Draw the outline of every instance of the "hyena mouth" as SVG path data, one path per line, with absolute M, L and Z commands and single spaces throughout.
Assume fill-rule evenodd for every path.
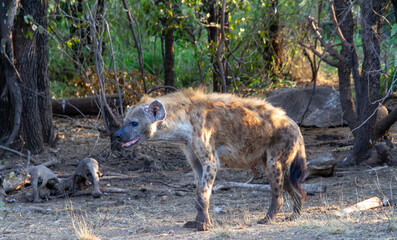
M 134 144 L 139 141 L 140 137 L 139 136 L 134 139 L 128 142 L 122 144 L 123 147 L 128 147 Z

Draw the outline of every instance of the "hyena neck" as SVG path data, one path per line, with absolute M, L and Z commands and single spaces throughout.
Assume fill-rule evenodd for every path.
M 153 140 L 162 140 L 179 142 L 183 142 L 187 143 L 191 142 L 192 134 L 193 130 L 192 125 L 188 122 L 180 120 L 181 121 L 169 121 L 166 120 L 156 123 L 152 130 L 152 135 L 150 139 Z

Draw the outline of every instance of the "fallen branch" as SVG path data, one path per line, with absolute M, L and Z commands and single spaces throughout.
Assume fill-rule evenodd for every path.
M 94 115 L 99 113 L 100 109 L 100 101 L 99 97 L 95 96 L 90 96 L 88 97 L 73 98 L 57 99 L 52 99 L 52 110 L 54 114 L 61 114 L 70 116 L 79 115 Z M 120 99 L 118 94 L 105 95 L 105 97 L 107 102 L 111 107 L 115 108 L 119 108 L 121 104 Z M 121 94 L 121 99 L 123 100 L 125 96 Z
M 32 212 L 46 214 L 53 212 L 55 212 L 50 209 L 52 208 L 45 207 L 31 206 L 16 206 L 12 208 L 13 213 L 14 212 L 18 212 L 19 213 L 21 212 L 26 213 L 30 213 Z
M 366 200 L 360 202 L 338 211 L 332 213 L 332 215 L 339 217 L 355 212 L 363 211 L 377 207 L 383 206 L 383 202 L 377 197 L 373 197 Z
M 118 188 L 110 187 L 102 187 L 99 189 L 103 192 L 110 193 L 131 193 L 131 190 L 127 189 Z
M 52 159 L 52 160 L 42 163 L 39 165 L 43 165 L 47 167 L 60 163 L 60 161 L 56 159 Z
M 357 173 L 368 172 L 377 171 L 389 168 L 389 166 L 385 165 L 384 166 L 380 166 L 373 168 L 368 169 L 360 171 L 350 171 L 336 172 L 336 174 L 350 174 Z
M 13 149 L 0 145 L 0 149 L 2 149 L 13 153 L 22 157 L 28 158 L 26 157 L 28 156 L 24 154 Z M 31 157 L 30 156 L 30 161 L 35 164 L 39 163 L 38 162 L 38 161 Z M 0 170 L 7 169 L 3 167 L 5 166 L 0 166 Z
M 105 180 L 109 181 L 114 179 L 122 181 L 125 180 L 130 180 L 134 178 L 132 176 L 128 176 L 126 175 L 124 176 L 103 176 L 99 179 L 102 181 L 102 180 L 107 181 Z
M 260 191 L 271 191 L 271 189 L 270 185 L 256 184 L 241 183 L 233 182 L 224 182 L 226 183 L 219 184 L 213 188 L 213 191 L 217 191 L 222 189 L 237 188 L 242 188 Z M 313 184 L 302 184 L 302 188 L 309 194 L 320 193 L 322 193 L 326 192 L 326 186 L 319 185 Z

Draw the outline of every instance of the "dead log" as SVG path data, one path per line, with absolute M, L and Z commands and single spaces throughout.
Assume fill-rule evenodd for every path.
M 373 197 L 366 200 L 360 202 L 356 204 L 350 206 L 338 211 L 332 213 L 332 215 L 339 217 L 344 216 L 351 213 L 356 212 L 364 211 L 370 209 L 378 207 L 383 206 L 383 201 L 381 200 L 377 197 Z
M 25 171 L 27 170 L 23 168 L 23 172 L 24 173 L 20 174 L 14 178 L 8 179 L 9 180 L 4 180 L 3 184 L 3 188 L 6 193 L 11 193 L 9 192 L 15 191 L 20 189 L 27 184 L 30 184 L 30 180 L 28 176 Z M 52 159 L 52 160 L 45 162 L 40 165 L 42 165 L 46 166 L 46 167 L 54 165 L 60 162 L 56 159 Z
M 25 185 L 30 183 L 30 180 L 26 175 L 22 174 L 20 176 L 19 174 L 16 178 L 7 180 L 4 181 L 3 186 L 5 193 L 7 193 L 7 194 L 13 191 L 19 190 L 20 189 Z
M 99 99 L 95 96 L 91 96 L 89 97 L 74 98 L 56 99 L 52 99 L 52 110 L 54 114 L 59 114 L 71 116 L 78 115 L 94 115 L 99 113 L 100 109 L 100 103 Z M 120 105 L 119 97 L 116 93 L 111 95 L 106 95 L 106 99 L 110 107 L 118 109 Z M 122 101 L 124 101 L 124 94 L 122 94 Z
M 222 189 L 237 188 L 242 188 L 254 190 L 259 191 L 271 191 L 271 189 L 270 185 L 258 184 L 239 183 L 235 182 L 225 182 L 221 184 L 219 184 L 213 188 L 214 192 Z M 319 193 L 323 193 L 326 192 L 326 186 L 319 185 L 313 184 L 302 184 L 302 188 L 309 194 Z

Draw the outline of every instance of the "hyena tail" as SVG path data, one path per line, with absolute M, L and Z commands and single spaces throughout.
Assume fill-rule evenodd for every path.
M 296 155 L 294 161 L 291 163 L 290 168 L 290 175 L 289 173 L 290 182 L 293 187 L 301 196 L 304 200 L 307 200 L 307 196 L 305 191 L 304 191 L 302 187 L 302 183 L 306 175 L 307 169 L 306 162 L 306 158 L 304 150 L 300 149 Z

